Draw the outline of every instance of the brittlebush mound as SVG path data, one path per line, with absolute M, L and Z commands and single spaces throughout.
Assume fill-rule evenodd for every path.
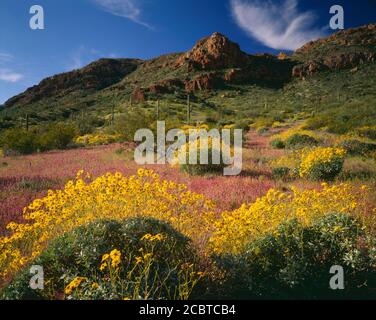
M 3 292 L 3 298 L 20 300 L 29 299 L 122 299 L 126 297 L 133 299 L 182 299 L 190 295 L 199 276 L 196 269 L 197 256 L 190 240 L 175 230 L 169 225 L 150 218 L 135 218 L 120 222 L 107 220 L 95 222 L 78 228 L 55 240 L 31 265 L 43 266 L 44 272 L 44 290 L 32 290 L 29 285 L 30 277 L 29 267 L 25 268 Z

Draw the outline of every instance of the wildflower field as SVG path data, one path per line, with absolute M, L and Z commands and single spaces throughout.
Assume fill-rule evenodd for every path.
M 85 148 L 1 158 L 0 179 L 0 284 L 2 299 L 114 299 L 118 300 L 236 298 L 243 299 L 284 298 L 371 298 L 376 296 L 376 235 L 375 158 L 371 153 L 366 156 L 352 155 L 343 137 L 302 130 L 298 127 L 286 127 L 259 134 L 252 129 L 245 137 L 242 175 L 228 178 L 211 172 L 196 175 L 171 165 L 137 166 L 132 159 L 134 146 L 103 139 L 104 143 L 88 142 Z M 330 268 L 337 265 L 342 266 L 346 273 L 346 289 L 338 291 L 329 290 Z M 39 264 L 44 267 L 45 285 L 44 290 L 31 290 L 29 268 Z

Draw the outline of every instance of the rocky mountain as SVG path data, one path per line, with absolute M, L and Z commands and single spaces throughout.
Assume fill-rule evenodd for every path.
M 293 72 L 294 76 L 302 77 L 326 70 L 333 71 L 349 68 L 355 68 L 361 64 L 376 62 L 376 24 L 370 24 L 359 28 L 344 30 L 334 34 L 327 38 L 309 42 L 295 52 L 292 58 L 301 63 L 294 67 Z
M 98 91 L 110 86 L 120 81 L 128 74 L 134 71 L 142 62 L 142 60 L 132 59 L 101 59 L 92 63 L 81 69 L 56 75 L 42 80 L 39 84 L 28 89 L 25 92 L 10 99 L 5 103 L 5 107 L 11 107 L 18 104 L 27 105 L 51 97 L 58 98 L 79 91 L 87 91 L 87 93 L 94 91 Z
M 206 92 L 210 93 L 229 89 L 233 86 L 251 86 L 280 90 L 286 86 L 323 72 L 330 72 L 349 69 L 355 72 L 360 65 L 374 63 L 376 56 L 376 24 L 370 24 L 359 28 L 344 30 L 322 39 L 308 43 L 291 55 L 281 54 L 277 56 L 268 54 L 251 55 L 242 51 L 239 46 L 220 33 L 216 33 L 201 40 L 188 52 L 169 54 L 146 61 L 135 59 L 101 59 L 81 69 L 61 74 L 42 80 L 39 84 L 12 98 L 6 102 L 0 115 L 5 113 L 8 120 L 22 114 L 34 112 L 34 116 L 42 120 L 66 117 L 73 113 L 90 108 L 91 110 L 108 108 L 109 104 L 120 104 L 126 101 L 142 102 L 146 100 L 161 99 L 168 94 L 178 99 L 185 99 L 187 93 L 195 95 Z

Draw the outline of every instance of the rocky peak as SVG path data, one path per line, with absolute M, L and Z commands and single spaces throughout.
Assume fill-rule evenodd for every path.
M 221 69 L 241 67 L 248 63 L 249 58 L 247 54 L 241 51 L 239 45 L 231 41 L 226 37 L 220 33 L 216 32 L 209 37 L 207 37 L 199 41 L 193 48 L 193 49 L 179 57 L 176 62 L 176 67 L 180 67 L 186 64 L 188 64 L 189 71 L 196 70 L 216 70 Z

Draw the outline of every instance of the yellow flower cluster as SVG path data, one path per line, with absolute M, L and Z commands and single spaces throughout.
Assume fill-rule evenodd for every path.
M 322 147 L 318 147 L 310 151 L 303 152 L 302 161 L 301 161 L 299 173 L 302 178 L 308 176 L 314 166 L 318 164 L 329 164 L 335 161 L 339 160 L 343 160 L 346 154 L 345 150 L 341 148 L 332 148 L 330 147 L 326 148 Z
M 201 130 L 209 130 L 209 126 L 206 124 L 200 124 L 202 125 L 195 126 L 189 125 L 185 125 L 181 127 L 181 130 L 184 131 L 185 134 L 188 135 L 190 134 L 190 131 L 195 130 L 193 131 L 199 132 Z
M 322 140 L 325 135 L 324 133 L 316 133 L 316 132 L 304 129 L 304 125 L 300 125 L 295 127 L 294 127 L 284 131 L 281 133 L 272 136 L 271 139 L 274 140 L 278 139 L 284 141 L 288 140 L 291 137 L 297 134 L 302 135 L 306 135 L 311 137 L 318 141 Z
M 363 196 L 356 192 L 355 188 L 347 184 L 342 184 L 335 186 L 330 186 L 324 183 L 321 190 L 310 190 L 300 191 L 294 187 L 291 194 L 281 192 L 271 189 L 266 196 L 259 199 L 249 206 L 245 205 L 235 211 L 222 213 L 222 218 L 215 222 L 216 229 L 210 240 L 212 250 L 216 253 L 231 253 L 236 254 L 241 252 L 250 241 L 273 231 L 283 222 L 293 218 L 296 218 L 304 224 L 308 225 L 315 219 L 321 216 L 332 213 L 344 213 L 353 214 L 360 213 L 364 209 L 360 203 Z
M 77 137 L 74 141 L 78 144 L 88 145 L 86 146 L 104 145 L 116 142 L 117 141 L 121 138 L 121 135 L 112 135 L 106 134 L 100 133 L 102 134 L 90 134 L 82 136 Z
M 207 139 L 198 137 L 197 139 L 188 141 L 188 142 L 181 146 L 179 150 L 175 151 L 174 156 L 171 162 L 173 167 L 174 166 L 185 163 L 189 163 L 190 157 L 197 158 L 197 162 L 199 165 L 200 161 L 201 150 L 208 150 L 208 163 L 206 164 L 210 164 L 214 161 L 212 161 L 213 154 L 219 155 L 221 163 L 223 162 L 223 158 L 227 155 L 234 156 L 234 148 L 231 146 L 226 144 L 225 141 L 209 136 Z M 198 152 L 195 155 L 195 150 Z M 192 155 L 189 153 L 192 152 Z
M 150 234 L 148 234 L 144 235 L 141 239 L 141 241 L 142 241 L 146 240 L 151 242 L 158 241 L 163 241 L 165 238 L 166 237 L 162 234 L 158 234 L 154 235 L 154 236 Z
M 293 169 L 299 168 L 301 162 L 302 156 L 302 150 L 294 150 L 292 151 L 291 151 L 287 154 L 276 159 L 274 159 L 269 162 L 271 167 L 273 168 L 284 167 L 288 168 Z
M 111 266 L 112 269 L 117 269 L 121 262 L 121 253 L 119 250 L 115 249 L 108 254 L 103 255 L 102 259 L 102 263 L 100 267 L 100 271 L 103 271 L 107 268 Z
M 66 286 L 64 291 L 65 295 L 71 295 L 74 290 L 78 288 L 81 284 L 83 282 L 88 280 L 87 278 L 83 277 L 76 277 Z
M 198 246 L 204 247 L 213 228 L 214 204 L 202 195 L 190 192 L 185 185 L 163 180 L 152 171 L 140 169 L 136 176 L 125 177 L 120 173 L 113 174 L 109 173 L 90 182 L 86 182 L 78 176 L 78 180 L 68 182 L 63 190 L 49 191 L 47 196 L 41 199 L 36 199 L 31 205 L 24 209 L 24 217 L 27 223 L 10 223 L 7 228 L 11 235 L 0 238 L 0 278 L 13 274 L 40 254 L 46 247 L 50 241 L 82 225 L 102 219 L 122 220 L 133 217 L 150 217 L 170 223 L 173 227 L 195 241 Z

